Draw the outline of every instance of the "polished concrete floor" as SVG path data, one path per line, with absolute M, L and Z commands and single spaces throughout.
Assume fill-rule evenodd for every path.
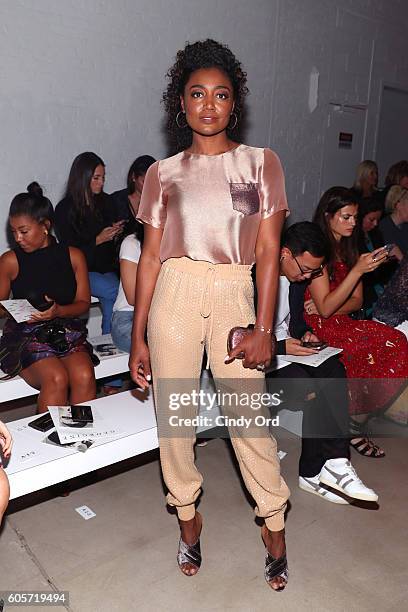
M 197 450 L 198 465 L 204 476 L 204 490 L 199 507 L 204 519 L 202 538 L 203 564 L 199 574 L 192 578 L 182 576 L 176 564 L 178 529 L 176 518 L 166 510 L 157 456 L 154 452 L 70 483 L 70 495 L 63 498 L 55 488 L 11 502 L 0 538 L 0 589 L 70 591 L 70 604 L 65 608 L 76 612 L 113 611 L 225 611 L 254 612 L 270 609 L 278 611 L 400 611 L 406 609 L 408 597 L 407 558 L 408 455 L 406 438 L 381 440 L 388 454 L 385 459 L 366 459 L 353 452 L 353 463 L 364 481 L 380 494 L 379 507 L 335 506 L 297 488 L 298 439 L 284 432 L 279 432 L 279 447 L 288 453 L 281 463 L 282 471 L 292 491 L 287 520 L 287 544 L 291 578 L 285 592 L 275 593 L 265 583 L 263 577 L 264 549 L 250 503 L 243 490 L 227 442 L 218 439 Z M 89 506 L 97 516 L 85 521 L 74 509 L 83 505 Z M 47 609 L 25 607 L 29 610 Z

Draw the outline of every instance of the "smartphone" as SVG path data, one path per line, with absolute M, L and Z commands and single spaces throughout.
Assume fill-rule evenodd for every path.
M 384 250 L 388 253 L 386 254 L 389 255 L 391 251 L 392 251 L 395 246 L 395 244 L 391 243 L 389 243 L 384 245 L 383 250 Z
M 54 427 L 54 424 L 52 419 L 49 413 L 48 412 L 36 419 L 27 424 L 29 425 L 28 426 L 33 428 L 39 431 L 44 432 L 48 431 Z
M 376 256 L 380 256 L 382 251 L 386 251 L 385 252 L 387 256 L 388 257 L 390 253 L 395 246 L 395 244 L 391 243 L 389 243 L 380 248 L 382 249 L 376 252 L 376 253 L 372 255 L 372 259 L 374 260 L 378 257 Z
M 327 348 L 328 344 L 326 342 L 322 341 L 315 342 L 311 341 L 302 341 L 302 346 L 308 348 L 313 348 L 319 350 L 323 350 L 321 349 Z
M 53 306 L 56 303 L 53 301 L 49 302 L 45 301 L 35 305 L 35 307 L 38 311 L 43 312 L 44 312 Z
M 93 418 L 91 406 L 77 405 L 71 405 L 71 416 L 74 423 L 93 423 Z

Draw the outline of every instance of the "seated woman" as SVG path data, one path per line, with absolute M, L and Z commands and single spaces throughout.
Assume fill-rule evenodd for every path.
M 393 185 L 398 185 L 402 187 L 408 188 L 408 160 L 400 160 L 392 165 L 388 170 L 384 182 L 385 187 L 378 192 L 384 204 L 389 191 Z
M 383 215 L 384 207 L 380 198 L 374 196 L 373 198 L 366 200 L 361 200 L 358 209 L 358 249 L 360 254 L 374 251 L 385 244 L 384 240 L 378 226 L 379 222 Z M 363 308 L 364 318 L 371 318 L 373 307 L 379 297 L 398 266 L 398 262 L 402 257 L 402 253 L 396 245 L 389 254 L 391 256 L 382 265 L 370 274 L 366 274 L 362 277 L 363 285 Z
M 390 281 L 375 306 L 373 312 L 373 318 L 385 324 L 401 330 L 408 338 L 408 256 L 405 256 L 401 262 L 399 268 Z M 384 416 L 400 425 L 408 425 L 408 398 L 406 390 L 393 404 L 386 412 Z
M 50 233 L 53 216 L 53 207 L 36 182 L 28 186 L 28 193 L 17 194 L 12 200 L 9 213 L 9 224 L 17 245 L 14 249 L 3 254 L 0 259 L 0 300 L 8 299 L 11 291 L 14 299 L 27 299 L 40 311 L 32 315 L 30 321 L 19 323 L 11 318 L 7 319 L 0 342 L 0 364 L 3 371 L 10 376 L 20 375 L 31 386 L 41 391 L 38 397 L 38 412 L 46 412 L 48 405 L 67 405 L 70 388 L 70 402 L 74 404 L 87 401 L 95 398 L 95 381 L 93 364 L 91 360 L 92 350 L 86 339 L 87 333 L 85 322 L 78 318 L 89 310 L 90 300 L 89 284 L 85 259 L 80 250 L 57 243 Z
M 355 196 L 358 203 L 368 202 L 373 199 L 378 192 L 377 183 L 378 185 L 378 166 L 373 160 L 364 160 L 357 165 L 356 177 L 353 186 L 351 190 Z
M 117 273 L 117 256 L 113 240 L 121 233 L 124 221 L 115 221 L 115 213 L 108 195 L 103 192 L 105 177 L 105 164 L 95 153 L 85 152 L 76 157 L 70 170 L 65 197 L 57 206 L 55 212 L 55 228 L 58 239 L 64 244 L 79 248 L 85 256 L 88 267 L 91 295 L 99 298 L 102 309 L 102 334 L 110 333 L 113 305 L 117 296 L 119 281 Z
M 119 255 L 120 265 L 120 284 L 117 298 L 113 308 L 112 326 L 111 331 L 113 341 L 119 349 L 130 353 L 131 347 L 131 336 L 133 319 L 136 282 L 137 267 L 141 251 L 141 245 L 143 241 L 143 226 L 136 219 L 138 204 L 135 208 L 135 202 L 131 200 L 129 195 L 129 211 L 131 216 L 130 220 L 127 224 L 125 230 L 128 234 L 122 242 Z M 140 179 L 144 180 L 144 173 Z
M 394 185 L 398 185 L 405 188 L 408 188 L 408 160 L 400 160 L 392 165 L 388 170 L 385 180 L 385 189 L 388 190 Z
M 385 242 L 396 244 L 399 248 L 403 255 L 408 254 L 408 188 L 398 185 L 394 185 L 389 189 L 385 202 L 385 207 L 387 215 L 380 222 L 379 227 Z
M 392 327 L 397 327 L 408 320 L 408 254 L 401 261 L 398 269 L 388 284 L 385 290 L 375 305 L 373 312 L 373 317 L 377 320 L 386 324 Z
M 8 504 L 10 491 L 9 486 L 8 478 L 1 465 L 1 455 L 0 457 L 0 525 L 1 527 L 2 520 Z M 12 438 L 10 433 L 5 424 L 0 421 L 0 445 L 2 454 L 5 459 L 10 457 L 12 445 Z
M 404 334 L 387 326 L 371 321 L 356 321 L 348 316 L 362 307 L 362 276 L 377 269 L 386 259 L 387 253 L 382 248 L 358 256 L 355 230 L 358 214 L 358 207 L 350 190 L 342 187 L 334 187 L 323 193 L 313 219 L 322 229 L 330 242 L 331 253 L 327 268 L 320 277 L 313 279 L 308 288 L 305 305 L 305 319 L 319 338 L 323 339 L 332 346 L 343 349 L 341 356 L 349 381 L 352 446 L 362 455 L 373 457 L 382 457 L 386 454 L 368 438 L 365 425 L 370 415 L 386 407 L 403 388 L 408 376 L 408 343 Z
M 132 222 L 138 210 L 145 177 L 147 170 L 156 160 L 152 157 L 148 155 L 144 155 L 136 158 L 129 168 L 127 179 L 127 188 L 114 192 L 110 196 L 115 213 L 116 218 L 120 220 L 125 219 Z

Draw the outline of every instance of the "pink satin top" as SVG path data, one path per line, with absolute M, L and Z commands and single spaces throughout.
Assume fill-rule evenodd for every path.
M 207 261 L 213 263 L 253 264 L 255 260 L 255 246 L 260 221 L 282 210 L 288 211 L 283 172 L 278 156 L 272 150 L 240 145 L 232 150 L 215 156 L 183 152 L 155 163 L 149 168 L 146 175 L 138 213 L 138 219 L 156 228 L 164 228 L 159 256 L 162 261 L 185 256 L 195 260 Z

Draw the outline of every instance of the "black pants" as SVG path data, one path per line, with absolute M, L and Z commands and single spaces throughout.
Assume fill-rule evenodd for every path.
M 268 391 L 272 393 L 277 390 L 283 390 L 283 407 L 288 409 L 303 410 L 302 431 L 302 449 L 299 465 L 299 475 L 305 477 L 312 477 L 318 475 L 327 459 L 350 458 L 348 427 L 348 394 L 345 370 L 339 359 L 335 356 L 326 361 L 318 367 L 306 366 L 302 364 L 294 363 L 266 375 Z M 315 393 L 315 398 L 305 402 L 310 393 Z

